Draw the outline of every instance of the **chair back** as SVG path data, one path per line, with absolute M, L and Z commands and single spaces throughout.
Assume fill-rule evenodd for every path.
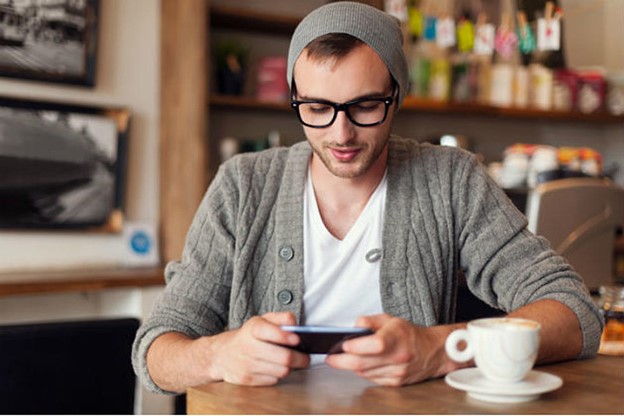
M 136 379 L 131 364 L 131 347 L 139 322 L 134 318 L 95 320 L 86 321 L 5 325 L 0 326 L 0 414 L 133 414 Z
M 600 286 L 614 283 L 613 255 L 616 230 L 620 227 L 624 227 L 624 189 L 616 185 L 611 180 L 595 178 L 569 178 L 544 183 L 537 186 L 529 195 L 526 212 L 529 224 L 529 230 L 548 239 L 555 251 L 566 258 L 575 269 L 584 279 L 586 286 L 593 291 Z

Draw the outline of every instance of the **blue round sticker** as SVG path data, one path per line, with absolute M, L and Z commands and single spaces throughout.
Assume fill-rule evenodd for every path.
M 152 243 L 150 236 L 146 233 L 142 231 L 137 231 L 132 234 L 130 241 L 130 244 L 133 251 L 138 254 L 144 255 L 150 252 Z

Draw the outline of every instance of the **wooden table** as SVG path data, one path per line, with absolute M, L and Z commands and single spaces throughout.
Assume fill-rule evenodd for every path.
M 594 359 L 561 363 L 537 367 L 536 370 L 557 375 L 563 379 L 563 386 L 557 390 L 541 395 L 537 400 L 523 403 L 503 404 L 484 402 L 468 397 L 466 393 L 448 386 L 442 378 L 399 388 L 377 386 L 346 371 L 340 371 L 325 367 L 296 371 L 277 385 L 269 387 L 249 387 L 220 382 L 189 389 L 187 393 L 187 410 L 189 414 L 420 414 L 618 414 L 624 414 L 624 357 L 600 356 Z

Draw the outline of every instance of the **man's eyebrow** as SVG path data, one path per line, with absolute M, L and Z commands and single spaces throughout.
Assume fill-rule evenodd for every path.
M 385 98 L 388 94 L 384 92 L 370 92 L 351 98 L 344 102 L 350 102 L 363 99 L 372 99 Z M 320 97 L 315 97 L 311 96 L 301 95 L 297 92 L 300 100 L 313 101 L 318 101 L 336 103 L 336 102 Z

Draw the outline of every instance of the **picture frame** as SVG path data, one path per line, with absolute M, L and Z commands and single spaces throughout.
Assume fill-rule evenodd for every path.
M 0 76 L 6 77 L 91 87 L 95 86 L 98 38 L 99 0 L 58 0 L 50 2 L 44 2 L 37 0 L 0 0 Z
M 127 154 L 131 117 L 130 111 L 122 107 L 109 108 L 0 97 L 0 229 L 85 229 L 109 232 L 121 232 L 123 228 L 124 197 L 126 184 Z

